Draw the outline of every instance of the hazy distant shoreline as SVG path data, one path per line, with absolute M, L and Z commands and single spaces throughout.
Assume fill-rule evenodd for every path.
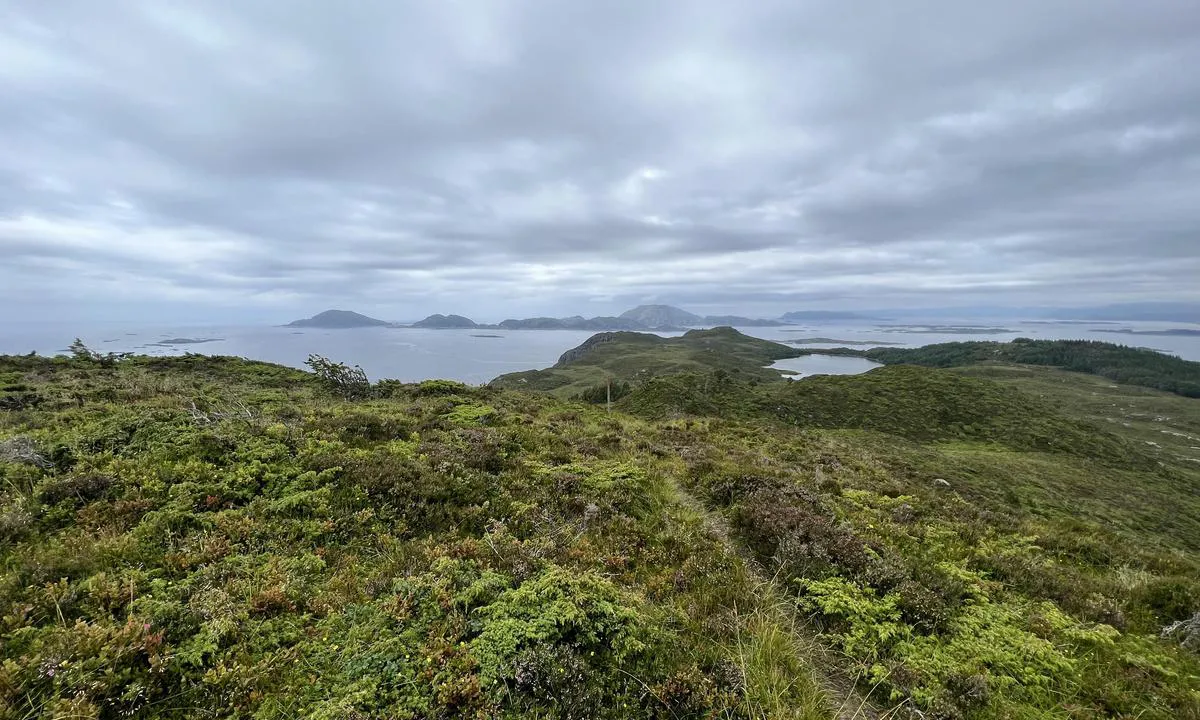
M 1158 330 L 1138 330 L 1127 328 L 1116 329 L 1094 328 L 1091 330 L 1095 332 L 1141 336 L 1164 336 L 1187 337 L 1200 337 L 1200 329 L 1173 328 Z

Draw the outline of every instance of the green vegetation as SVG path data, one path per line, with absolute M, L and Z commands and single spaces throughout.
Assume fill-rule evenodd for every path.
M 70 355 L 77 360 L 95 363 L 103 367 L 110 367 L 120 361 L 132 356 L 132 353 L 102 353 L 93 350 L 87 347 L 80 338 L 76 338 L 68 348 Z
M 1200 457 L 1200 415 L 1196 411 L 1196 400 L 1132 385 L 1114 383 L 1102 377 L 1044 368 L 986 363 L 953 369 L 956 374 L 988 379 L 1017 388 L 1062 412 L 1116 432 L 1155 457 L 1187 467 L 1195 464 L 1194 458 Z
M 365 400 L 350 402 L 337 382 L 346 366 L 313 359 L 321 376 L 233 358 L 132 358 L 106 365 L 91 359 L 0 358 L 0 380 L 10 393 L 35 397 L 0 416 L 0 718 L 63 717 L 734 717 L 826 718 L 830 702 L 788 629 L 796 620 L 697 511 L 679 498 L 671 461 L 646 443 L 646 427 L 634 418 L 532 396 L 441 381 L 375 384 Z
M 599 335 L 546 371 L 505 376 L 496 382 L 551 391 L 535 393 L 441 381 L 368 383 L 349 366 L 313 357 L 315 374 L 229 358 L 0 357 L 0 717 L 658 718 L 1200 718 L 1200 405 L 1192 399 L 1041 366 L 978 363 L 952 370 L 897 365 L 860 375 L 785 381 L 762 368 L 782 347 L 717 329 L 670 340 L 625 333 Z M 611 377 L 615 412 L 594 404 Z
M 682 458 L 690 491 L 730 522 L 734 539 L 746 546 L 819 625 L 826 640 L 845 653 L 879 702 L 900 702 L 936 717 L 1200 717 L 1200 663 L 1180 633 L 1200 607 L 1200 497 L 1200 451 L 1183 458 L 1154 452 L 1116 426 L 1110 434 L 1081 414 L 1052 412 L 1048 403 L 1004 384 L 934 370 L 896 367 L 851 377 L 819 378 L 752 388 L 710 383 L 703 393 L 701 377 L 656 379 L 619 403 L 630 411 L 662 418 L 657 437 Z M 1183 416 L 1171 428 L 1186 428 L 1200 420 L 1195 402 L 1135 389 L 1148 408 L 1171 407 Z M 1059 372 L 1081 384 L 1058 387 L 1062 395 L 1087 394 L 1091 377 Z M 664 408 L 668 396 L 690 405 Z M 862 413 L 873 401 L 878 414 Z
M 311 354 L 305 363 L 313 372 L 318 380 L 327 390 L 348 400 L 364 399 L 374 394 L 370 382 L 362 368 L 356 365 L 351 367 L 343 363 L 331 361 L 326 358 Z
M 552 368 L 506 374 L 491 381 L 494 387 L 545 391 L 562 398 L 575 398 L 588 391 L 595 393 L 611 380 L 635 382 L 650 378 L 687 372 L 719 370 L 735 378 L 764 382 L 778 380 L 781 374 L 764 366 L 775 361 L 805 354 L 785 345 L 747 336 L 727 326 L 706 330 L 691 330 L 679 337 L 665 338 L 651 334 L 631 332 L 608 332 L 595 335 L 580 346 L 565 353 Z
M 1095 341 L 1073 340 L 1034 340 L 1019 338 L 1009 343 L 985 342 L 961 342 L 937 344 L 912 349 L 876 348 L 863 352 L 862 356 L 886 364 L 902 363 L 944 368 L 987 362 L 1002 362 L 1055 367 L 1071 371 L 1094 374 L 1119 382 L 1162 390 L 1192 398 L 1200 398 L 1200 363 L 1185 360 L 1151 350 Z
M 684 374 L 650 379 L 626 395 L 620 406 L 642 416 L 660 418 L 681 414 L 700 414 L 731 418 L 773 418 L 795 426 L 814 428 L 852 428 L 878 431 L 920 441 L 967 440 L 1005 445 L 1011 449 L 1069 453 L 1123 466 L 1150 467 L 1157 461 L 1146 450 L 1087 421 L 1062 415 L 1050 404 L 997 383 L 914 366 L 883 367 L 857 376 L 817 376 L 798 382 L 741 384 L 724 374 Z

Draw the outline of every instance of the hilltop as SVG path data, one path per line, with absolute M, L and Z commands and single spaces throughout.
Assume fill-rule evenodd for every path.
M 286 327 L 305 327 L 335 329 L 341 329 L 389 326 L 388 322 L 369 317 L 353 311 L 337 310 L 327 310 L 309 318 L 298 320 L 288 323 Z
M 571 397 L 611 381 L 626 382 L 642 381 L 652 377 L 692 371 L 722 371 L 741 378 L 769 381 L 781 379 L 780 373 L 765 366 L 780 359 L 802 355 L 803 351 L 782 344 L 747 336 L 731 328 L 724 327 L 707 330 L 691 330 L 678 337 L 666 338 L 647 333 L 621 332 L 598 333 L 576 348 L 565 352 L 552 368 L 506 374 L 492 380 L 492 386 L 553 392 L 560 397 Z
M 567 353 L 549 372 L 549 393 L 445 382 L 370 382 L 343 364 L 313 357 L 314 373 L 233 358 L 104 356 L 77 344 L 71 357 L 0 356 L 0 717 L 577 718 L 746 719 L 1130 717 L 1158 720 L 1200 717 L 1200 413 L 1197 400 L 1052 367 L 985 360 L 951 368 L 892 365 L 861 375 L 785 380 L 762 365 L 792 349 L 718 328 L 669 339 L 634 333 L 603 333 Z M 611 373 L 627 379 L 610 413 L 594 392 L 566 401 L 572 383 Z
M 451 315 L 433 314 L 420 321 L 413 323 L 411 327 L 418 328 L 449 329 L 457 329 L 461 328 L 470 329 L 475 329 L 481 327 L 469 318 L 459 315 Z

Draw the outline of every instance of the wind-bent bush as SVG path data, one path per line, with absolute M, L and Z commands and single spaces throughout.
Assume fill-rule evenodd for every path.
M 362 368 L 357 365 L 351 367 L 344 363 L 331 361 L 327 358 L 312 354 L 305 363 L 316 375 L 321 383 L 330 391 L 348 400 L 365 399 L 371 395 L 371 384 Z
M 76 338 L 68 348 L 73 359 L 77 361 L 97 364 L 106 368 L 112 367 L 118 362 L 132 357 L 133 353 L 101 353 L 86 346 L 80 338 Z

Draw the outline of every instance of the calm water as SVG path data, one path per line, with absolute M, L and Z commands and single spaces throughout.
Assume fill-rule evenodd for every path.
M 861 358 L 816 354 L 802 357 L 784 359 L 771 364 L 771 368 L 798 373 L 787 377 L 796 378 L 825 374 L 844 375 L 859 374 L 880 366 L 880 364 Z
M 46 355 L 62 352 L 77 335 L 96 350 L 164 355 L 192 352 L 239 356 L 300 367 L 311 353 L 362 366 L 372 378 L 396 378 L 407 382 L 440 377 L 478 384 L 507 372 L 552 366 L 563 352 L 584 342 L 593 332 L 538 330 L 439 330 L 374 328 L 347 330 L 298 329 L 266 326 L 214 327 L 195 326 L 153 327 L 114 325 L 85 328 L 32 324 L 0 326 L 0 354 L 36 352 Z M 817 325 L 741 329 L 748 334 L 781 342 L 817 337 L 865 344 L 855 348 L 887 343 L 909 346 L 976 339 L 1007 340 L 1022 336 L 1045 339 L 1095 339 L 1162 350 L 1192 360 L 1200 360 L 1200 337 L 1130 335 L 1096 332 L 1100 329 L 1129 327 L 1141 330 L 1174 327 L 1200 327 L 1179 323 L 1067 324 L 1011 323 L 993 326 L 1006 332 L 951 332 L 943 328 L 892 327 L 867 322 L 859 325 Z M 805 374 L 842 374 L 863 372 L 872 367 L 857 359 L 819 356 L 789 361 L 789 368 Z M 153 344 L 171 338 L 217 338 L 214 342 L 166 347 Z M 806 343 L 795 347 L 812 350 L 838 346 L 842 343 Z
M 88 346 L 103 352 L 133 352 L 155 355 L 173 355 L 188 352 L 216 355 L 234 355 L 302 368 L 309 354 L 319 354 L 338 361 L 361 365 L 372 379 L 389 378 L 410 381 L 437 378 L 452 379 L 474 384 L 482 384 L 503 373 L 552 366 L 564 351 L 580 344 L 594 333 L 583 331 L 496 331 L 371 328 L 335 330 L 270 327 L 190 327 L 131 329 L 115 327 L 82 332 L 81 337 Z M 21 353 L 35 350 L 43 355 L 61 352 L 75 336 L 71 332 L 54 334 L 38 332 L 0 334 L 0 353 Z M 165 347 L 152 344 L 169 338 L 220 338 L 213 342 Z

